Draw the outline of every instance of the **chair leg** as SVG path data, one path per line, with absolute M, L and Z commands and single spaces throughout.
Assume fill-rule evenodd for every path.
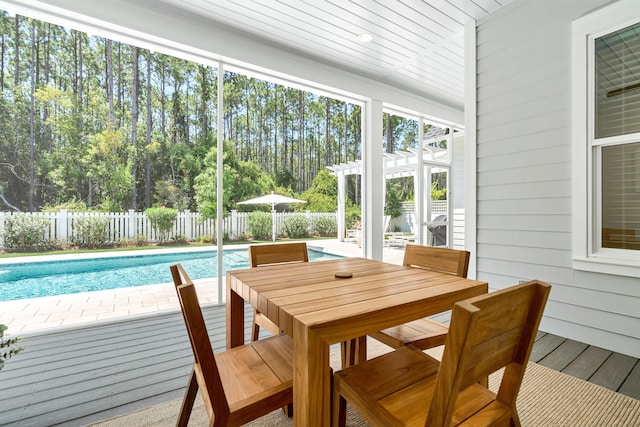
M 253 342 L 258 340 L 259 338 L 260 329 L 260 325 L 256 323 L 255 319 L 258 312 L 254 309 L 254 314 L 252 322 L 251 334 L 251 341 Z
M 291 403 L 286 406 L 282 408 L 285 415 L 287 415 L 288 418 L 292 418 L 293 416 L 293 404 Z
M 346 401 L 339 393 L 335 393 L 334 389 L 334 394 L 332 398 L 331 421 L 331 427 L 346 427 Z
M 343 369 L 365 361 L 367 360 L 367 353 L 366 336 L 364 336 L 341 343 L 341 353 L 342 367 Z
M 356 350 L 355 348 L 356 358 L 355 363 L 361 363 L 367 360 L 367 336 L 362 336 L 357 338 L 356 343 Z
M 191 412 L 197 395 L 198 389 L 198 384 L 195 372 L 192 368 L 192 370 L 189 381 L 184 395 L 183 400 L 178 419 L 176 425 L 178 427 L 186 427 L 188 424 Z

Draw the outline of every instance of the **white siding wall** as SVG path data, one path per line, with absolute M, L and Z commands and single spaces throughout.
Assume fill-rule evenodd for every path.
M 554 285 L 540 329 L 640 358 L 640 279 L 598 274 L 573 270 L 572 263 L 571 53 L 571 21 L 604 4 L 609 0 L 556 1 L 518 0 L 477 24 L 477 222 L 478 278 L 489 282 L 491 289 L 499 289 L 529 279 L 541 279 Z

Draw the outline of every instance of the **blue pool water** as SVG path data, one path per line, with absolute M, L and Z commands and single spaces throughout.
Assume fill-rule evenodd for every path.
M 180 262 L 192 279 L 210 278 L 218 276 L 217 265 L 217 255 L 215 251 L 201 251 L 203 252 L 169 253 L 59 261 L 9 264 L 0 264 L 0 301 L 5 301 L 55 295 L 166 283 L 172 281 L 169 266 Z M 247 250 L 223 250 L 223 275 L 227 270 L 249 268 Z M 337 256 L 309 249 L 309 261 L 338 258 Z

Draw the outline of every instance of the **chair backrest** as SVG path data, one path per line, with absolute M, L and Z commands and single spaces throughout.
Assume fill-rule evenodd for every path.
M 214 419 L 213 414 L 217 417 L 221 417 L 225 414 L 229 414 L 230 410 L 206 327 L 194 285 L 184 269 L 180 264 L 170 265 L 171 274 L 173 278 L 185 323 L 190 340 L 195 360 L 194 366 L 203 398 L 205 402 L 210 402 L 211 407 L 205 403 L 210 419 Z
M 466 278 L 468 271 L 470 253 L 468 251 L 445 248 L 425 246 L 412 244 L 406 244 L 403 265 L 423 268 L 439 272 L 446 273 Z
M 251 267 L 255 267 L 276 264 L 286 263 L 305 262 L 309 261 L 306 242 L 295 242 L 291 243 L 283 243 L 256 245 L 249 246 L 249 259 Z
M 509 408 L 515 408 L 516 399 L 544 309 L 551 287 L 547 284 L 537 281 L 532 281 L 456 303 L 453 308 L 451 321 L 428 418 L 426 426 L 449 426 L 459 392 L 483 379 L 500 368 L 505 367 L 503 378 L 495 400 Z

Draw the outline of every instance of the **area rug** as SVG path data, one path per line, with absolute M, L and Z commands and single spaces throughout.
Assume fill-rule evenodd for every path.
M 602 387 L 530 362 L 527 368 L 522 387 L 517 400 L 517 406 L 523 426 L 571 426 L 592 427 L 616 426 L 640 427 L 640 401 L 614 392 Z M 90 425 L 94 427 L 155 426 L 174 426 L 180 405 L 179 399 Z M 249 424 L 252 427 L 283 426 L 293 426 L 293 422 L 281 410 L 277 410 Z M 199 397 L 190 418 L 189 426 L 197 427 L 208 425 L 208 419 Z M 370 425 L 349 407 L 346 426 L 357 427 Z M 389 351 L 389 348 L 374 341 L 369 341 L 369 357 Z M 496 391 L 501 377 L 501 371 L 489 377 L 490 388 Z M 334 369 L 339 369 L 339 352 L 331 352 L 331 363 Z M 441 348 L 428 351 L 437 359 L 441 356 Z

